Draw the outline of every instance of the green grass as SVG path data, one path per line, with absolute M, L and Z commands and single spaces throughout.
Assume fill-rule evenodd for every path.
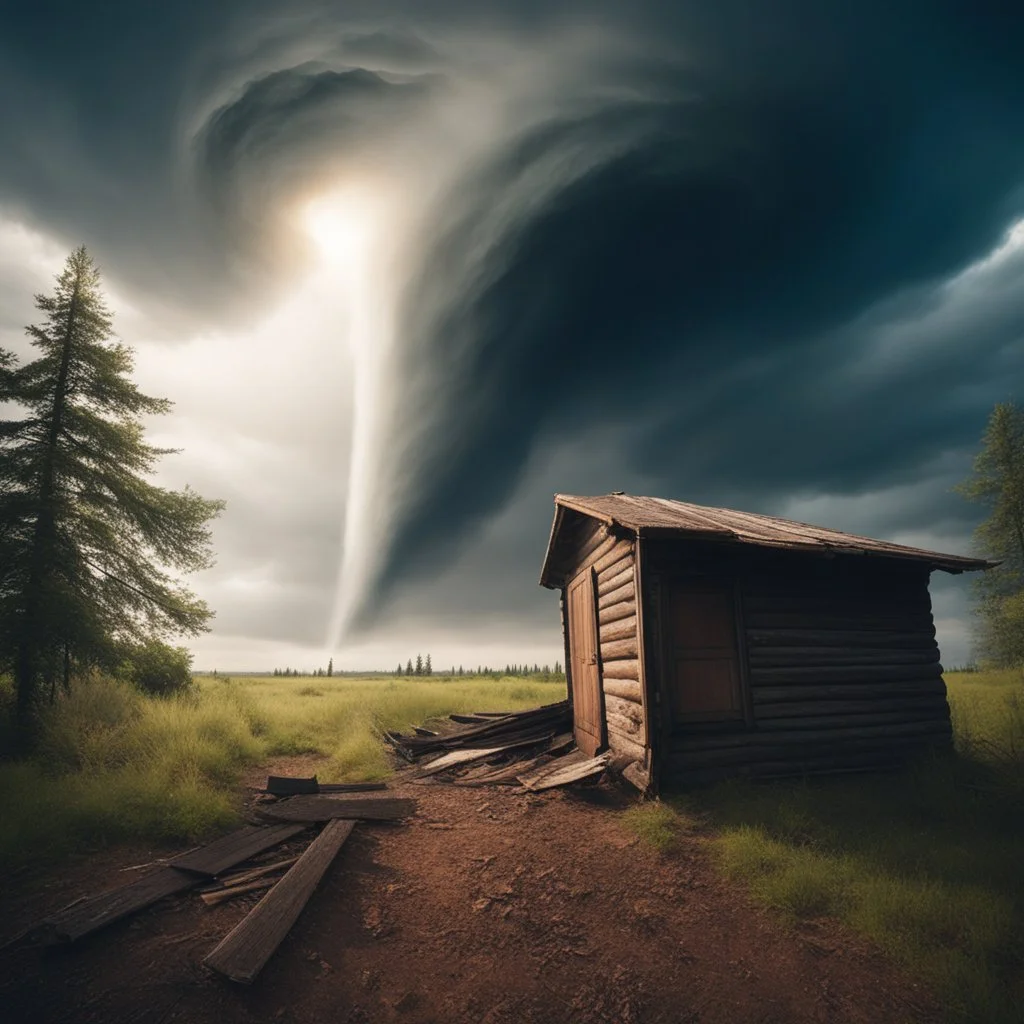
M 735 781 L 673 799 L 673 807 L 702 816 L 713 828 L 712 847 L 725 873 L 744 882 L 755 897 L 791 919 L 830 915 L 869 937 L 934 988 L 948 1007 L 951 1020 L 1006 1024 L 1024 1020 L 1024 885 L 1021 880 L 1024 847 L 1024 683 L 1019 672 L 947 674 L 958 756 L 928 758 L 902 774 L 754 783 Z
M 317 753 L 329 759 L 317 773 L 323 782 L 385 779 L 392 772 L 391 761 L 374 732 L 375 724 L 399 730 L 453 712 L 520 709 L 565 698 L 565 683 L 516 678 L 492 679 L 317 678 L 315 686 L 300 678 L 205 678 L 199 679 L 193 694 L 171 699 L 147 697 L 125 684 L 102 679 L 82 680 L 46 714 L 39 750 L 30 761 L 0 763 L 0 867 L 7 869 L 122 840 L 185 841 L 207 836 L 239 821 L 241 807 L 237 784 L 243 767 L 280 754 Z M 10 736 L 10 688 L 0 682 L 0 735 Z
M 681 835 L 692 830 L 691 822 L 679 814 L 676 808 L 660 801 L 654 801 L 635 805 L 623 812 L 620 818 L 621 823 L 644 843 L 664 853 L 672 849 Z

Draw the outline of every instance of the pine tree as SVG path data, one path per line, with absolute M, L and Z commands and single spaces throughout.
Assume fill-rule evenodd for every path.
M 410 658 L 407 662 L 405 673 L 407 676 L 411 676 L 414 672 L 412 660 Z
M 431 657 L 429 653 L 428 653 L 425 660 L 424 669 L 424 675 L 432 675 L 432 670 Z
M 983 573 L 974 583 L 976 623 L 976 641 L 983 659 L 1001 666 L 1024 665 L 1024 411 L 1010 401 L 996 404 L 991 414 L 983 437 L 981 450 L 975 459 L 971 478 L 954 489 L 963 496 L 989 507 L 989 516 L 975 531 L 976 548 L 983 557 L 1001 562 L 998 566 Z
M 146 479 L 159 457 L 175 450 L 151 447 L 143 439 L 142 415 L 167 413 L 172 403 L 141 394 L 129 378 L 134 363 L 131 350 L 112 339 L 112 322 L 100 289 L 100 275 L 84 246 L 70 253 L 52 296 L 36 295 L 36 306 L 45 316 L 44 324 L 26 328 L 40 357 L 18 368 L 7 353 L 0 358 L 0 394 L 20 407 L 24 418 L 0 421 L 0 667 L 14 668 L 19 723 L 29 726 L 44 682 L 52 693 L 58 673 L 69 685 L 72 666 L 113 665 L 126 646 L 182 633 L 192 635 L 207 631 L 212 612 L 167 571 L 192 572 L 212 565 L 208 522 L 222 510 L 223 502 L 205 500 L 187 488 L 179 493 L 159 488 Z
M 402 676 L 403 672 L 403 668 L 401 663 L 399 662 L 396 672 L 397 677 L 398 676 Z
M 326 674 L 329 678 L 333 676 L 333 658 L 329 658 L 328 666 L 327 667 Z

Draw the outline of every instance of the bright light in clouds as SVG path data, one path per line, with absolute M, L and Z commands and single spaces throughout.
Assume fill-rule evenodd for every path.
M 341 640 L 355 610 L 373 579 L 387 531 L 388 502 L 380 502 L 380 482 L 388 424 L 386 388 L 393 375 L 394 327 L 398 299 L 396 266 L 399 219 L 398 202 L 382 186 L 347 185 L 309 202 L 302 210 L 302 225 L 321 251 L 323 263 L 318 276 L 325 286 L 335 290 L 344 308 L 343 330 L 353 365 L 351 445 L 341 557 L 336 594 L 325 640 L 328 649 Z
M 306 205 L 302 214 L 303 225 L 308 235 L 314 240 L 328 265 L 357 275 L 370 258 L 375 236 L 379 234 L 380 200 L 368 190 L 352 188 L 331 195 L 319 197 Z

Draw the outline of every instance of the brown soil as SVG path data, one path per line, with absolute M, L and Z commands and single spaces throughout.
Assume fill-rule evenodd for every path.
M 609 785 L 533 794 L 507 787 L 473 788 L 403 782 L 393 788 L 418 800 L 417 816 L 402 825 L 359 824 L 284 943 L 252 987 L 235 986 L 202 967 L 201 960 L 260 897 L 259 892 L 209 909 L 193 893 L 171 898 L 65 949 L 12 948 L 0 953 L 0 1017 L 9 1022 L 246 1024 L 261 1022 L 353 1024 L 451 1022 L 494 1024 L 620 1022 L 624 1024 L 799 1024 L 803 1022 L 935 1022 L 941 1018 L 933 1001 L 884 957 L 828 920 L 790 927 L 752 903 L 712 868 L 705 836 L 685 836 L 666 854 L 649 849 L 619 824 L 619 813 L 633 798 Z M 166 855 L 166 851 L 137 847 L 112 850 L 68 863 L 60 876 L 5 886 L 0 901 L 0 941 L 84 892 L 110 887 L 138 874 L 122 869 Z M 275 773 L 312 774 L 315 760 L 291 758 L 268 766 Z

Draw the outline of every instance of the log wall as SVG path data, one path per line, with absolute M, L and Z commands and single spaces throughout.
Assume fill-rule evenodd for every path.
M 950 747 L 952 733 L 928 590 L 928 570 L 918 565 L 851 556 L 827 558 L 797 552 L 737 551 L 735 547 L 714 557 L 698 550 L 692 557 L 664 549 L 652 559 L 662 575 L 721 574 L 736 581 L 740 593 L 741 655 L 745 660 L 753 717 L 752 726 L 691 727 L 666 737 L 669 749 L 663 758 L 663 778 L 684 782 L 712 780 L 735 774 L 762 776 L 878 769 L 902 762 L 925 747 Z M 653 687 L 661 671 L 647 662 Z
M 579 526 L 572 546 L 562 558 L 566 578 L 570 579 L 585 569 L 592 569 L 596 577 L 596 596 L 598 624 L 598 657 L 603 696 L 607 743 L 613 753 L 631 758 L 649 767 L 647 725 L 645 717 L 640 659 L 635 572 L 635 542 L 632 536 L 610 530 L 595 521 Z

